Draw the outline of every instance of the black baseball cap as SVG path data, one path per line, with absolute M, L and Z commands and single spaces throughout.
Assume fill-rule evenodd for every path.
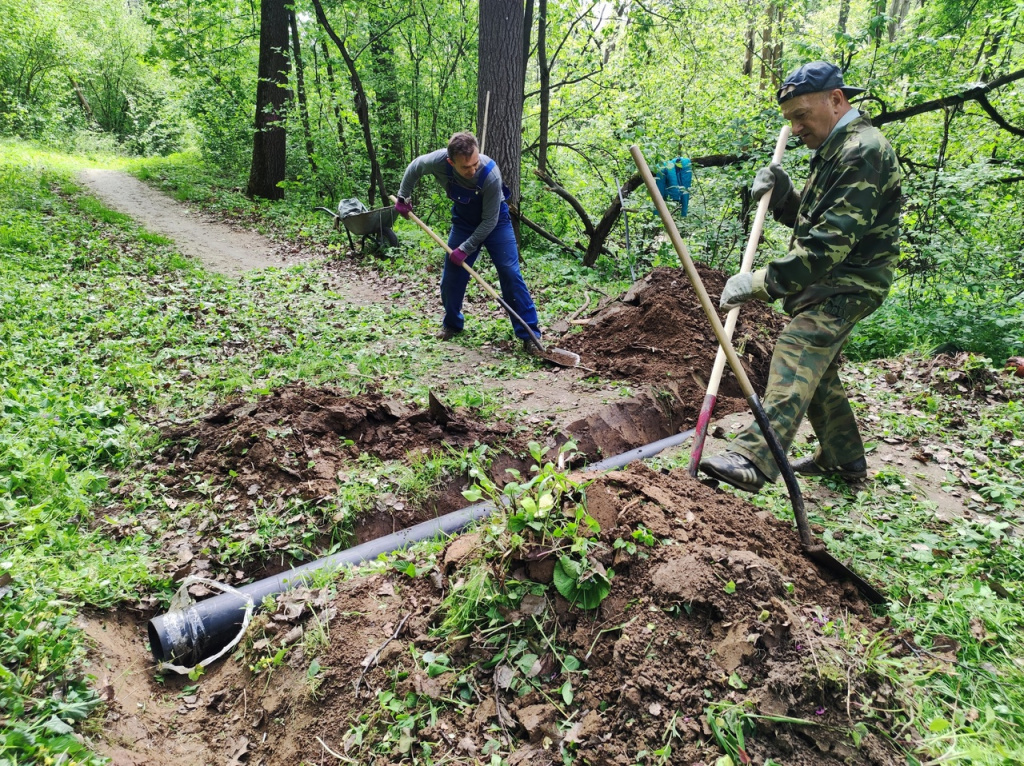
M 840 89 L 848 98 L 866 92 L 866 89 L 846 86 L 843 81 L 843 74 L 838 66 L 822 61 L 816 61 L 802 65 L 790 73 L 777 92 L 778 103 L 782 103 L 798 96 L 810 93 Z

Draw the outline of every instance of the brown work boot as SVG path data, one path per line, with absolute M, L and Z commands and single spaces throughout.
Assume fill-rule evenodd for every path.
M 540 350 L 535 342 L 531 339 L 527 338 L 522 340 L 523 351 L 527 354 L 535 356 L 540 356 L 541 354 Z
M 752 493 L 757 493 L 768 479 L 755 464 L 742 455 L 732 452 L 726 452 L 722 454 L 702 460 L 699 465 L 700 469 L 709 476 L 719 481 L 727 483 L 739 489 Z
M 835 475 L 847 481 L 863 480 L 867 475 L 867 466 L 865 457 L 861 457 L 853 461 L 834 467 L 823 467 L 816 463 L 813 456 L 808 456 L 790 462 L 795 473 L 805 476 L 817 477 Z
M 448 341 L 454 339 L 457 335 L 461 334 L 462 330 L 455 330 L 443 324 L 441 330 L 436 334 L 436 338 L 443 341 Z

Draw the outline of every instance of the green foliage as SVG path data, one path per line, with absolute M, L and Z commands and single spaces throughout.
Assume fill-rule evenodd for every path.
M 180 145 L 186 129 L 173 85 L 159 62 L 149 63 L 144 59 L 151 40 L 140 7 L 113 0 L 89 0 L 71 5 L 50 0 L 30 4 L 9 0 L 0 0 L 0 14 L 6 21 L 0 29 L 0 134 L 44 139 L 60 147 L 93 149 L 102 146 L 138 153 L 165 153 Z
M 79 663 L 84 654 L 77 630 L 72 623 L 74 614 L 69 604 L 59 599 L 54 592 L 29 590 L 17 579 L 11 587 L 10 567 L 0 570 L 0 715 L 0 764 L 44 763 L 65 753 L 77 763 L 86 766 L 106 762 L 90 753 L 74 734 L 74 725 L 88 717 L 100 704 L 97 695 L 81 678 Z
M 524 596 L 537 588 L 493 574 L 491 559 L 501 560 L 512 554 L 554 559 L 554 586 L 563 597 L 583 609 L 595 609 L 610 592 L 613 573 L 596 560 L 598 525 L 578 499 L 583 486 L 572 481 L 553 463 L 544 461 L 545 449 L 533 441 L 529 446 L 536 464 L 531 469 L 532 477 L 524 482 L 518 470 L 507 469 L 514 477 L 500 491 L 483 470 L 474 467 L 469 472 L 477 483 L 462 494 L 473 503 L 488 495 L 504 513 L 492 518 L 487 528 L 488 547 L 493 552 L 475 563 L 460 587 L 454 588 L 447 599 L 447 614 L 441 629 L 447 633 L 464 634 L 479 626 L 495 627 L 503 623 L 502 609 L 518 609 Z M 575 445 L 569 441 L 559 449 L 560 459 L 571 458 Z
M 693 4 L 669 3 L 657 11 L 630 4 L 604 9 L 597 20 L 570 3 L 550 6 L 546 22 L 552 94 L 546 168 L 596 221 L 617 195 L 618 186 L 635 171 L 625 147 L 637 142 L 651 162 L 678 155 L 723 157 L 726 163 L 696 168 L 688 217 L 679 222 L 696 258 L 717 268 L 735 269 L 753 211 L 744 192 L 756 168 L 767 160 L 781 122 L 771 85 L 790 67 L 816 57 L 842 62 L 850 82 L 871 87 L 867 111 L 894 111 L 956 93 L 967 83 L 1005 75 L 1022 56 L 1018 10 L 994 0 L 966 7 L 949 1 L 927 9 L 894 6 L 890 15 L 878 14 L 873 3 L 853 3 L 842 21 L 835 5 L 807 6 L 799 22 L 771 29 L 778 46 L 768 60 L 745 69 L 745 36 L 735 30 L 765 31 L 775 7 L 765 2 L 737 6 L 703 1 Z M 258 6 L 183 0 L 145 4 L 125 14 L 119 0 L 93 0 L 72 9 L 48 0 L 30 7 L 1 0 L 9 24 L 0 30 L 0 132 L 32 136 L 77 149 L 168 153 L 191 136 L 223 189 L 243 187 L 249 165 L 259 30 Z M 1019 289 L 1022 218 L 1017 188 L 1024 163 L 1017 138 L 971 101 L 944 111 L 932 111 L 883 127 L 904 160 L 906 201 L 899 281 L 885 308 L 851 342 L 850 353 L 858 358 L 942 345 L 1005 358 L 1020 342 L 1024 310 Z M 409 158 L 443 145 L 452 131 L 483 126 L 475 111 L 476 7 L 437 0 L 397 8 L 343 1 L 324 5 L 330 24 L 340 34 L 367 95 L 371 136 L 390 192 Z M 296 19 L 305 72 L 308 120 L 301 117 L 297 99 L 290 99 L 286 117 L 288 218 L 346 196 L 370 198 L 369 163 L 346 65 L 308 7 L 299 7 Z M 522 212 L 569 243 L 582 239 L 579 214 L 533 175 L 540 140 L 539 65 L 532 54 L 525 69 Z M 631 237 L 627 248 L 622 218 L 616 222 L 595 267 L 599 281 L 634 279 L 656 265 L 677 265 L 642 187 L 627 200 Z M 564 292 L 549 288 L 565 263 L 563 277 L 583 284 L 595 275 L 579 269 L 580 254 L 552 251 L 549 242 L 524 228 L 528 264 L 543 258 L 546 267 L 528 275 L 543 311 L 563 312 Z M 1006 125 L 1018 124 L 1020 86 L 1009 84 L 989 94 Z M 785 253 L 789 231 L 769 221 L 759 255 L 760 264 Z M 446 212 L 448 203 L 429 182 L 418 190 L 417 208 L 429 218 Z M 808 151 L 791 148 L 784 162 L 797 181 L 807 173 Z M 177 186 L 180 199 L 198 199 L 195 187 Z M 307 215 L 300 226 L 326 230 Z
M 610 574 L 598 562 L 591 560 L 581 561 L 568 556 L 560 556 L 556 564 L 553 576 L 555 586 L 559 593 L 573 604 L 577 604 L 584 609 L 595 609 L 609 594 L 611 589 Z

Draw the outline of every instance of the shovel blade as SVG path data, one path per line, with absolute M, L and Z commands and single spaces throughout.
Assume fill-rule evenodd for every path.
M 887 603 L 885 597 L 869 583 L 840 562 L 829 553 L 822 544 L 802 546 L 804 554 L 815 563 L 838 578 L 850 581 L 855 585 L 860 593 L 873 605 L 879 605 Z
M 540 357 L 559 366 L 572 368 L 580 366 L 581 357 L 577 354 L 560 348 L 546 347 L 539 354 Z

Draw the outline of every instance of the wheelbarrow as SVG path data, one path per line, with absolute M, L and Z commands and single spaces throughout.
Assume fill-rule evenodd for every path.
M 351 248 L 355 249 L 353 235 L 361 237 L 360 249 L 364 252 L 379 253 L 389 247 L 397 247 L 399 243 L 397 236 L 392 227 L 398 214 L 392 206 L 368 211 L 358 199 L 346 199 L 339 202 L 338 211 L 334 212 L 325 207 L 314 208 L 333 216 L 336 229 L 343 225 L 347 234 Z

